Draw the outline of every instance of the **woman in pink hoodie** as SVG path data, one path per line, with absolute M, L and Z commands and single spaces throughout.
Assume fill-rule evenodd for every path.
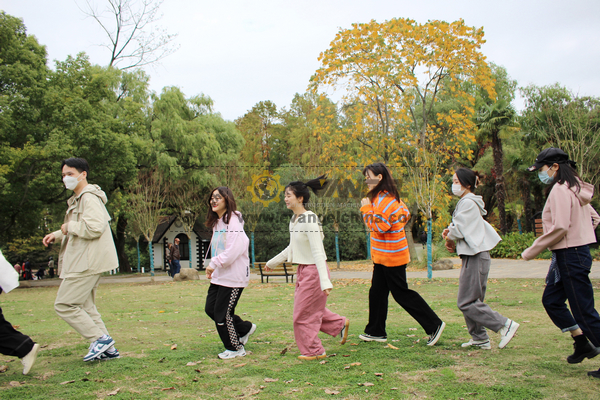
M 564 332 L 570 332 L 574 342 L 574 353 L 566 358 L 569 364 L 579 363 L 586 358 L 592 358 L 600 354 L 600 317 L 595 308 L 593 288 L 589 278 L 592 261 L 588 244 L 596 242 L 594 230 L 600 221 L 600 217 L 590 204 L 593 194 L 594 186 L 580 179 L 574 167 L 575 163 L 569 159 L 567 154 L 558 148 L 548 148 L 538 155 L 534 165 L 530 167 L 529 171 L 537 170 L 540 180 L 549 186 L 546 192 L 548 197 L 542 213 L 543 235 L 536 239 L 532 245 L 522 253 L 523 260 L 531 260 L 548 247 L 552 252 L 552 260 L 542 300 L 544 306 L 553 323 Z M 600 379 L 600 370 L 588 372 L 589 375 Z M 565 304 L 569 301 L 570 311 Z
M 242 320 L 239 316 L 235 315 L 235 308 L 243 290 L 249 283 L 249 263 L 248 250 L 249 240 L 244 230 L 244 221 L 240 212 L 236 211 L 236 204 L 231 190 L 226 187 L 218 187 L 212 191 L 209 201 L 209 210 L 207 216 L 206 226 L 213 229 L 213 236 L 211 242 L 211 259 L 210 264 L 206 269 L 207 278 L 211 281 L 206 300 L 205 311 L 208 316 L 215 321 L 217 330 L 226 350 L 217 356 L 222 359 L 229 359 L 246 355 L 244 346 L 252 333 L 256 330 L 256 325 L 251 322 Z

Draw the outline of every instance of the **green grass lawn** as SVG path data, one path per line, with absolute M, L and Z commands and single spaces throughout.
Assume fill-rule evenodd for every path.
M 462 349 L 461 344 L 469 339 L 462 316 L 456 306 L 457 279 L 437 279 L 433 281 L 410 280 L 411 287 L 417 289 L 448 325 L 437 346 L 427 347 L 425 331 L 391 299 L 388 320 L 388 343 L 365 343 L 357 339 L 367 321 L 369 282 L 364 280 L 335 281 L 328 307 L 351 319 L 349 343 L 341 346 L 338 339 L 320 334 L 329 357 L 322 361 L 302 362 L 294 342 L 292 326 L 293 284 L 278 283 L 262 284 L 254 282 L 244 291 L 236 312 L 259 326 L 246 347 L 247 357 L 223 361 L 216 357 L 223 348 L 212 322 L 203 311 L 208 282 L 204 281 L 156 284 L 102 284 L 98 291 L 97 306 L 123 358 L 116 360 L 86 363 L 82 361 L 89 344 L 56 315 L 53 308 L 57 287 L 20 289 L 0 296 L 0 302 L 6 318 L 42 345 L 36 364 L 28 376 L 22 376 L 19 359 L 0 355 L 0 365 L 8 365 L 8 371 L 0 374 L 0 399 L 172 399 L 238 399 L 243 398 L 266 399 L 286 398 L 297 399 L 331 398 L 356 399 L 374 398 L 383 399 L 427 398 L 442 399 L 600 399 L 600 380 L 587 377 L 586 371 L 600 368 L 600 358 L 574 365 L 567 364 L 566 358 L 572 351 L 572 340 L 552 325 L 541 304 L 542 280 L 489 280 L 487 301 L 496 310 L 522 324 L 516 336 L 506 349 L 498 350 L 499 335 L 491 332 L 493 350 Z

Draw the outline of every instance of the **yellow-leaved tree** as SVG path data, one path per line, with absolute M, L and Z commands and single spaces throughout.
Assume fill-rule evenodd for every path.
M 451 23 L 435 20 L 420 24 L 413 20 L 400 18 L 382 22 L 357 23 L 338 32 L 329 49 L 320 55 L 321 66 L 311 78 L 311 90 L 318 92 L 331 88 L 342 93 L 340 108 L 347 121 L 335 130 L 327 133 L 331 140 L 325 145 L 324 162 L 362 165 L 378 160 L 387 164 L 396 178 L 403 177 L 404 186 L 402 192 L 406 194 L 413 214 L 419 209 L 428 220 L 428 268 L 431 277 L 431 247 L 432 221 L 436 212 L 447 215 L 448 193 L 443 179 L 456 157 L 470 159 L 469 144 L 475 141 L 476 126 L 473 121 L 476 87 L 487 91 L 490 97 L 496 97 L 490 69 L 481 50 L 484 34 L 483 29 L 466 26 L 462 19 Z M 415 255 L 411 232 L 413 218 L 406 228 L 413 259 Z

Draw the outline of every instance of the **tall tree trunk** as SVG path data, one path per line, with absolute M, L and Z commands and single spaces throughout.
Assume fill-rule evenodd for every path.
M 120 271 L 123 272 L 128 273 L 132 272 L 130 264 L 125 252 L 125 232 L 128 222 L 127 218 L 122 215 L 120 215 L 117 220 L 116 233 L 116 243 L 115 241 L 118 256 Z
M 496 184 L 495 186 L 496 192 L 497 205 L 499 216 L 499 228 L 504 236 L 507 232 L 505 202 L 506 196 L 505 183 L 503 173 L 503 155 L 502 144 L 497 131 L 495 129 L 492 135 L 492 143 L 494 164 L 494 168 Z
M 522 189 L 522 198 L 524 206 L 524 232 L 532 232 L 533 222 L 533 217 L 531 196 L 531 192 L 530 183 L 527 177 L 523 176 L 521 181 L 522 183 L 521 187 Z

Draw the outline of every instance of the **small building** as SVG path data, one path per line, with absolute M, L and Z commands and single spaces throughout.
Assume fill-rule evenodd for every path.
M 162 217 L 153 238 L 153 248 L 154 268 L 165 270 L 167 265 L 166 258 L 166 250 L 169 243 L 174 243 L 175 238 L 179 238 L 180 240 L 181 268 L 190 268 L 203 269 L 202 263 L 203 257 L 207 250 L 212 236 L 212 231 L 199 222 L 200 218 L 196 222 L 189 237 L 181 220 L 177 215 L 168 216 Z

